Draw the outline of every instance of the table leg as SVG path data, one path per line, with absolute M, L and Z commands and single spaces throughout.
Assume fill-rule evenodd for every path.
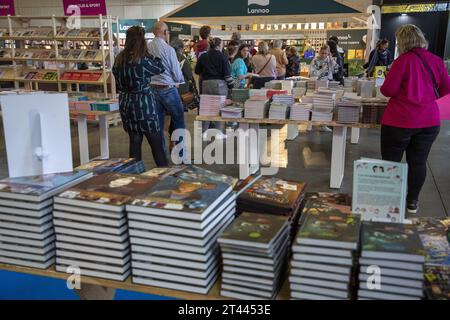
M 78 114 L 77 122 L 78 126 L 79 149 L 80 151 L 80 165 L 85 164 L 89 162 L 89 146 L 88 141 L 87 120 L 87 116 L 83 114 Z
M 115 295 L 115 291 L 117 291 L 113 288 L 109 288 L 98 285 L 87 284 L 83 284 L 81 289 L 77 290 L 76 291 L 79 296 L 81 300 L 113 300 Z
M 360 128 L 351 128 L 351 143 L 353 144 L 357 144 L 359 143 L 360 133 Z
M 242 132 L 238 139 L 238 146 L 237 150 L 238 150 L 239 173 L 239 179 L 246 179 L 250 174 L 250 157 L 249 148 L 250 150 L 249 141 L 249 123 L 240 123 L 240 129 Z
M 100 158 L 103 159 L 108 159 L 109 157 L 109 137 L 108 126 L 109 128 L 108 121 L 108 117 L 104 115 L 100 116 L 99 117 L 99 121 L 100 141 Z
M 298 125 L 292 124 L 288 124 L 288 129 L 287 138 L 286 140 L 290 141 L 294 140 L 298 137 L 299 131 Z
M 346 145 L 347 131 L 347 127 L 334 127 L 333 131 L 332 152 L 331 166 L 330 183 L 330 188 L 336 189 L 340 188 L 343 180 L 345 168 L 345 159 Z

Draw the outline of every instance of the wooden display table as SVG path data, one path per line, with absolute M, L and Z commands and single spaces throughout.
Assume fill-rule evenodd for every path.
M 239 179 L 245 179 L 250 175 L 256 173 L 260 168 L 259 162 L 261 149 L 259 131 L 259 125 L 263 124 L 282 125 L 294 126 L 303 125 L 324 126 L 333 127 L 332 154 L 331 158 L 330 181 L 330 188 L 336 189 L 340 188 L 343 180 L 345 169 L 345 163 L 347 136 L 347 129 L 352 128 L 352 143 L 357 143 L 359 139 L 359 129 L 363 128 L 370 129 L 376 129 L 381 127 L 377 124 L 364 124 L 360 123 L 354 124 L 349 124 L 339 123 L 334 121 L 330 122 L 304 121 L 263 119 L 231 119 L 219 117 L 201 116 L 197 116 L 195 125 L 194 126 L 195 134 L 200 135 L 195 141 L 202 141 L 201 134 L 202 134 L 201 125 L 201 121 L 230 122 L 238 122 L 240 129 L 245 131 L 254 130 L 257 132 L 258 143 L 251 144 L 249 139 L 245 139 L 244 143 L 239 143 L 238 152 L 243 153 L 248 161 L 244 164 L 240 164 L 239 169 Z M 250 159 L 257 159 L 258 161 L 251 163 Z
M 94 111 L 74 110 L 70 110 L 70 113 L 77 116 L 78 132 L 79 139 L 80 161 L 80 165 L 90 162 L 89 151 L 88 134 L 88 130 L 87 126 L 88 116 L 97 116 L 99 120 L 100 148 L 100 156 L 96 158 L 105 159 L 109 159 L 109 136 L 108 131 L 109 127 L 108 122 L 108 118 L 117 115 L 120 111 L 112 111 L 108 112 L 102 111 Z
M 230 299 L 220 296 L 220 280 L 217 281 L 207 295 L 193 293 L 181 291 L 135 284 L 131 283 L 131 275 L 125 282 L 109 280 L 86 276 L 81 276 L 81 289 L 77 291 L 81 299 L 100 299 L 104 300 L 109 299 L 113 299 L 115 294 L 115 290 L 119 289 L 144 293 L 154 295 L 170 297 L 189 300 L 219 300 Z M 24 267 L 2 264 L 0 264 L 0 270 L 8 271 L 59 279 L 67 280 L 70 275 L 65 273 L 55 271 L 54 266 L 46 270 Z M 288 300 L 290 297 L 289 285 L 286 274 L 286 280 L 277 297 L 277 300 Z

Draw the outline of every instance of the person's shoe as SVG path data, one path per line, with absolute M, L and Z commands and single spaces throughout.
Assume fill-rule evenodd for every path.
M 332 131 L 332 129 L 327 126 L 320 126 L 320 131 L 322 132 L 331 133 Z
M 407 201 L 407 209 L 408 213 L 412 214 L 416 214 L 417 213 L 419 208 L 417 200 Z

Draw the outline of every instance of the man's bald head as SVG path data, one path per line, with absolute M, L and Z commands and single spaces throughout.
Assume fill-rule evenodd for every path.
M 156 37 L 160 37 L 161 38 L 166 39 L 169 31 L 168 32 L 168 27 L 166 23 L 159 21 L 155 23 L 155 24 L 153 27 L 153 33 L 154 33 Z

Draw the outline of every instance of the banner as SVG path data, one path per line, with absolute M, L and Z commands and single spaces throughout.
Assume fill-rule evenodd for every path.
M 0 16 L 4 16 L 11 15 L 11 16 L 15 15 L 15 13 L 14 0 L 1 0 L 0 3 Z
M 143 27 L 146 31 L 146 33 L 152 33 L 152 29 L 153 25 L 158 21 L 155 19 L 119 19 L 119 33 L 121 37 L 125 37 L 126 31 L 132 26 L 139 26 Z M 116 24 L 113 24 L 112 28 L 113 32 L 116 32 L 116 28 L 117 30 Z
M 106 15 L 107 14 L 105 0 L 63 0 L 63 6 L 65 15 L 71 16 L 69 15 L 92 16 L 101 14 Z

